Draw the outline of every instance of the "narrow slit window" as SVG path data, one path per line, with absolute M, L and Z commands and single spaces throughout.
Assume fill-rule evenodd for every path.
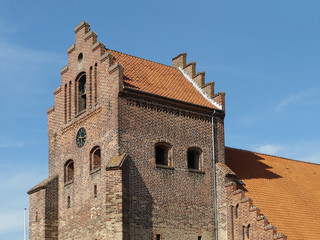
M 71 206 L 71 201 L 70 196 L 68 196 L 67 201 L 67 208 L 70 208 Z
M 246 240 L 246 227 L 244 226 L 242 226 L 242 239 L 245 240 Z
M 235 218 L 238 218 L 239 210 L 239 204 L 237 204 L 235 208 Z
M 71 98 L 72 100 L 71 95 L 72 87 L 72 83 L 70 80 L 69 85 L 69 95 L 68 100 L 69 106 L 68 110 L 69 108 L 68 112 L 69 118 L 69 122 L 71 119 L 71 110 L 72 112 L 71 107 L 71 100 L 72 102 Z
M 94 90 L 95 94 L 94 96 L 95 100 L 95 104 L 97 104 L 97 62 L 94 66 Z
M 247 239 L 250 239 L 250 223 L 247 227 L 246 231 L 246 235 Z
M 92 106 L 92 69 L 93 69 L 91 65 L 89 75 L 89 108 L 93 107 Z
M 94 198 L 98 197 L 97 196 L 97 185 L 94 185 Z
M 67 108 L 68 110 L 67 99 L 67 84 L 65 84 L 64 93 L 64 119 L 66 124 L 67 120 L 67 116 L 68 112 Z

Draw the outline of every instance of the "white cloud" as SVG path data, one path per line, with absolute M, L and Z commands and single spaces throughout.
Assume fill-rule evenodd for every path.
M 275 155 L 279 153 L 279 151 L 283 149 L 283 147 L 279 145 L 273 144 L 267 144 L 265 145 L 252 147 L 253 151 L 255 151 L 259 153 L 269 154 L 271 155 Z
M 314 93 L 314 91 L 312 90 L 308 90 L 306 91 L 294 94 L 289 95 L 289 96 L 284 99 L 275 107 L 275 111 L 278 112 L 279 112 L 284 109 L 284 108 L 290 104 L 295 103 L 301 102 L 307 98 L 313 95 Z

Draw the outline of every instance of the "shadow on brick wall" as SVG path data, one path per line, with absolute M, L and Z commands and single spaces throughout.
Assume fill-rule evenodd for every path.
M 129 187 L 127 206 L 127 209 L 129 220 L 127 225 L 130 229 L 130 240 L 153 239 L 153 225 L 152 218 L 153 200 L 150 193 L 147 188 L 139 171 L 134 161 L 133 161 L 129 155 L 127 159 L 127 166 L 129 170 L 130 174 L 127 183 Z

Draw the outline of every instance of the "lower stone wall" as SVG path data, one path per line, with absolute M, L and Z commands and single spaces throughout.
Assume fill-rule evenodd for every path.
M 45 200 L 45 239 L 52 240 L 57 240 L 58 238 L 58 178 L 54 178 L 52 181 L 48 182 L 45 189 L 46 193 Z
M 107 217 L 106 228 L 108 234 L 106 239 L 123 240 L 123 213 L 122 215 L 123 209 L 123 197 L 122 192 L 123 188 L 122 181 L 122 169 L 117 169 L 115 170 L 111 170 L 107 171 L 106 197 L 106 213 Z
M 30 194 L 29 199 L 29 239 L 32 240 L 41 240 L 45 239 L 45 195 L 46 197 L 45 189 L 42 189 L 34 193 Z

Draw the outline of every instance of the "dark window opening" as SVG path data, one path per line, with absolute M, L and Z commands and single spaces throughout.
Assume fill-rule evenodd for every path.
M 155 147 L 155 152 L 156 164 L 163 165 L 169 165 L 170 159 L 170 149 L 169 145 L 162 143 L 161 144 L 157 144 Z
M 81 52 L 78 56 L 78 62 L 81 63 L 83 59 L 83 54 Z
M 68 111 L 69 117 L 69 122 L 71 119 L 71 98 L 72 84 L 70 80 L 69 85 L 69 95 L 68 99 L 69 105 L 69 113 Z
M 245 226 L 242 226 L 242 239 L 245 240 L 246 240 L 246 233 L 245 235 L 246 230 Z
M 78 113 L 80 113 L 86 110 L 86 76 L 84 75 L 82 75 L 80 79 L 78 81 Z
M 65 84 L 64 95 L 64 118 L 66 124 L 67 121 L 67 116 L 68 112 L 67 107 L 67 84 Z
M 97 169 L 99 169 L 101 165 L 101 151 L 99 147 L 96 147 L 91 150 L 90 168 L 91 171 Z
M 38 212 L 36 212 L 35 221 L 36 222 L 38 222 Z
M 200 170 L 200 165 L 201 167 L 200 161 L 201 155 L 201 151 L 197 149 L 189 149 L 187 154 L 188 168 L 189 169 L 193 169 Z
M 247 239 L 251 238 L 250 237 L 250 223 L 247 227 L 246 232 Z
M 89 75 L 89 108 L 92 108 L 92 69 L 93 69 L 91 65 Z
M 70 196 L 68 196 L 67 201 L 67 208 L 70 208 L 71 204 Z
M 94 66 L 94 85 L 95 99 L 95 104 L 97 104 L 97 62 Z
M 156 240 L 161 240 L 161 235 L 159 234 L 156 235 Z
M 202 236 L 198 236 L 198 240 L 202 240 Z
M 65 180 L 64 178 L 65 182 L 66 183 L 73 182 L 74 178 L 74 162 L 72 160 L 68 160 L 65 165 L 64 174 Z
M 98 197 L 97 196 L 97 185 L 94 185 L 94 198 Z
M 239 204 L 237 204 L 235 210 L 235 218 L 238 218 L 239 210 Z

